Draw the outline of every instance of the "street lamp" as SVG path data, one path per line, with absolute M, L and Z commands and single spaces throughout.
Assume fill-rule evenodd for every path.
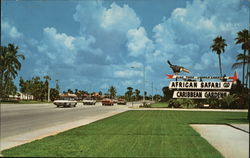
M 145 65 L 143 65 L 143 107 L 145 103 Z M 136 68 L 138 67 L 133 67 L 133 66 L 130 68 Z
M 48 102 L 50 102 L 50 91 L 49 84 L 49 80 L 48 82 Z

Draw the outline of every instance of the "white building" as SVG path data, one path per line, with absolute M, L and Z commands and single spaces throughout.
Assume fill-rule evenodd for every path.
M 17 92 L 17 94 L 13 96 L 14 95 L 9 95 L 10 98 L 13 98 L 23 100 L 33 100 L 34 98 L 34 96 L 32 95 L 26 94 L 20 93 L 22 92 Z

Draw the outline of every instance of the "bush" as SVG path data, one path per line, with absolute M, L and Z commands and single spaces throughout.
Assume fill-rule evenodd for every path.
M 209 108 L 211 108 L 216 109 L 221 108 L 221 101 L 217 99 L 219 98 L 212 97 L 210 98 L 205 100 L 204 104 L 202 105 L 207 104 L 209 104 Z
M 178 100 L 176 99 L 170 99 L 169 102 L 168 107 L 173 108 L 179 108 L 181 106 Z
M 171 107 L 178 108 L 193 108 L 197 107 L 197 104 L 191 99 L 187 99 L 183 98 L 185 99 L 170 99 L 169 104 L 170 105 L 167 107 L 173 108 Z
M 248 99 L 248 95 L 246 94 L 238 94 L 237 96 L 236 94 L 236 98 L 229 106 L 229 108 L 238 109 L 248 109 L 249 103 Z
M 197 106 L 193 100 L 191 99 L 182 99 L 180 100 L 179 100 L 181 104 L 181 107 L 184 108 L 195 108 Z

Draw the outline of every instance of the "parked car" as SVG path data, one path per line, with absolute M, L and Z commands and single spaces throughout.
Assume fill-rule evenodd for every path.
M 114 102 L 110 99 L 106 98 L 102 100 L 102 105 L 106 106 L 104 105 L 110 105 L 110 106 L 114 105 Z
M 117 104 L 120 105 L 126 105 L 126 100 L 124 99 L 118 99 Z
M 83 100 L 83 105 L 95 105 L 97 101 L 95 99 L 91 98 L 86 98 L 84 99 Z
M 58 107 L 62 106 L 63 107 L 76 107 L 77 103 L 77 102 L 74 98 L 68 97 L 63 97 L 58 100 L 56 100 L 52 103 L 54 104 Z
M 116 99 L 111 100 L 115 103 L 114 104 L 118 102 L 118 100 Z

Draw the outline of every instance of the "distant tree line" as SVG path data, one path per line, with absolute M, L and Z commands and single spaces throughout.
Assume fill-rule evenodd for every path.
M 42 101 L 47 99 L 48 97 L 48 89 L 49 81 L 50 77 L 48 76 L 44 76 L 45 81 L 42 81 L 39 76 L 35 76 L 37 77 L 34 77 L 30 80 L 25 80 L 21 77 L 19 81 L 20 92 L 27 95 L 33 95 L 35 101 L 36 100 L 40 100 Z M 59 97 L 59 86 L 57 83 L 56 88 L 50 88 L 50 98 L 52 101 Z

